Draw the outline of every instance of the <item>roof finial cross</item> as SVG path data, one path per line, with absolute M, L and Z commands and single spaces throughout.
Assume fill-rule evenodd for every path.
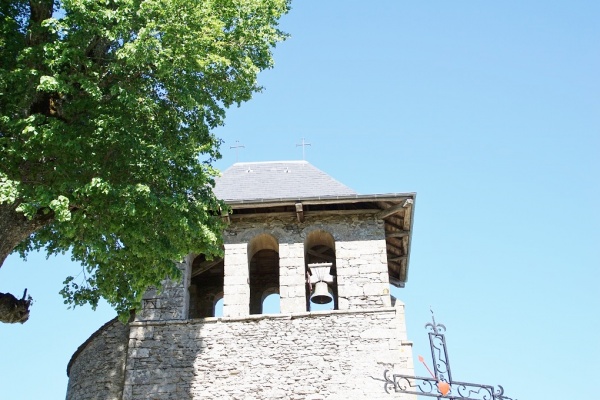
M 238 161 L 239 149 L 241 148 L 245 148 L 245 146 L 240 144 L 239 145 L 239 140 L 236 140 L 236 145 L 234 146 L 230 146 L 230 149 L 235 149 L 236 153 L 236 164 Z
M 311 144 L 305 141 L 305 138 L 302 138 L 302 143 L 300 144 L 296 144 L 296 147 L 302 146 L 303 158 L 304 161 L 305 159 L 305 150 L 306 146 L 311 146 Z

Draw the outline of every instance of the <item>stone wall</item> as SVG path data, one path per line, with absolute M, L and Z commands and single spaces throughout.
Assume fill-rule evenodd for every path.
M 331 233 L 336 241 L 376 240 L 384 238 L 384 222 L 370 214 L 351 214 L 329 215 L 307 214 L 304 222 L 300 223 L 296 221 L 296 217 L 285 218 L 276 216 L 272 217 L 266 214 L 260 218 L 251 218 L 235 220 L 227 228 L 224 233 L 224 243 L 247 243 L 260 234 L 266 233 L 276 237 L 279 243 L 303 243 L 305 238 L 311 231 L 320 230 Z
M 182 273 L 181 280 L 167 280 L 163 282 L 163 286 L 160 291 L 153 289 L 148 290 L 143 297 L 141 310 L 137 310 L 135 319 L 138 321 L 153 320 L 161 320 L 184 319 L 188 318 L 189 306 L 189 297 L 188 288 L 190 285 L 190 266 L 194 258 L 190 255 L 185 262 L 176 264 Z
M 338 309 L 343 310 L 360 309 L 390 306 L 389 283 L 385 237 L 383 221 L 370 214 L 344 215 L 308 216 L 303 223 L 298 223 L 295 218 L 271 217 L 267 215 L 260 219 L 251 218 L 234 221 L 224 233 L 224 258 L 223 315 L 227 317 L 244 317 L 250 314 L 249 260 L 248 245 L 253 239 L 266 234 L 277 242 L 279 258 L 279 288 L 281 312 L 306 312 L 305 240 L 312 232 L 321 231 L 331 235 L 334 241 L 337 269 Z M 161 293 L 151 289 L 144 295 L 143 308 L 136 314 L 136 321 L 184 319 L 189 317 L 189 292 L 191 267 L 193 260 L 191 256 L 183 263 L 179 264 L 183 277 L 179 282 L 167 281 Z
M 242 400 L 275 399 L 367 399 L 371 400 L 396 398 L 413 399 L 413 397 L 385 393 L 383 382 L 383 371 L 388 368 L 398 373 L 413 373 L 411 345 L 406 339 L 402 303 L 395 308 L 381 308 L 376 310 L 316 312 L 275 316 L 252 316 L 241 319 L 231 318 L 209 318 L 198 320 L 132 323 L 130 337 L 123 400 L 146 399 L 162 400 L 205 399 L 238 399 Z
M 69 380 L 66 400 L 129 400 L 148 399 L 159 400 L 232 399 L 240 400 L 283 399 L 306 400 L 344 399 L 387 400 L 392 399 L 415 400 L 414 396 L 384 393 L 383 371 L 388 369 L 396 373 L 413 375 L 412 344 L 407 341 L 403 304 L 398 300 L 395 307 L 372 310 L 332 311 L 237 318 L 212 318 L 189 320 L 134 322 L 126 326 L 115 320 L 106 324 L 78 349 L 68 366 Z
M 66 400 L 121 400 L 128 343 L 129 339 L 129 326 L 125 326 L 117 320 L 112 320 L 101 328 L 86 341 L 75 353 L 67 369 L 69 379 Z
M 385 240 L 375 240 L 345 241 L 336 242 L 337 277 L 339 298 L 339 310 L 349 309 L 383 307 L 387 307 L 391 305 L 389 277 L 388 272 L 386 246 Z
M 224 282 L 223 315 L 232 317 L 248 315 L 249 311 L 250 288 L 249 283 L 249 274 L 247 250 L 247 243 L 235 244 L 225 243 Z
M 191 274 L 193 255 L 178 266 L 184 275 L 180 281 L 167 281 L 162 292 L 148 291 L 134 321 L 127 326 L 112 322 L 101 329 L 76 352 L 69 366 L 70 376 L 67 400 L 133 400 L 144 399 L 163 400 L 206 399 L 243 400 L 276 399 L 308 400 L 391 399 L 415 400 L 414 396 L 387 394 L 384 389 L 383 372 L 387 369 L 403 374 L 413 374 L 412 348 L 407 339 L 404 317 L 404 305 L 399 301 L 391 308 L 385 237 L 383 222 L 370 214 L 312 215 L 307 213 L 304 223 L 285 217 L 270 217 L 235 220 L 224 233 L 223 318 L 189 319 Z M 249 315 L 250 295 L 249 257 L 262 247 L 277 251 L 279 258 L 279 287 L 281 315 Z M 306 312 L 306 280 L 307 246 L 309 242 L 335 254 L 338 311 Z
M 304 311 L 306 307 L 305 282 L 306 282 L 304 260 L 304 247 L 302 243 L 284 243 L 280 245 L 280 289 L 280 308 L 282 313 L 289 313 L 297 311 Z

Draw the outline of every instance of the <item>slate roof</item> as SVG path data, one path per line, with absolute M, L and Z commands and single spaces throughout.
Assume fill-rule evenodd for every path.
M 250 162 L 236 163 L 222 173 L 221 177 L 217 178 L 214 192 L 218 198 L 227 201 L 234 201 L 264 199 L 294 199 L 336 196 L 347 196 L 358 195 L 355 191 L 334 179 L 330 176 L 312 165 L 306 161 L 276 161 L 272 162 Z

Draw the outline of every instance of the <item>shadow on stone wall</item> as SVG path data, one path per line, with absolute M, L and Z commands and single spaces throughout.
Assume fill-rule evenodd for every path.
M 115 318 L 104 325 L 93 334 L 77 350 L 73 355 L 67 367 L 67 374 L 69 378 L 66 400 L 106 400 L 121 399 L 125 372 L 125 366 L 129 336 L 129 327 L 123 324 Z

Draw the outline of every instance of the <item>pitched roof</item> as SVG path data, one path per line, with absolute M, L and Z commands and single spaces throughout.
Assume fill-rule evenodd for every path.
M 356 192 L 315 167 L 306 161 L 277 161 L 273 162 L 252 162 L 236 163 L 222 173 L 221 177 L 217 178 L 214 192 L 219 199 L 233 201 L 263 199 L 297 199 L 313 197 L 343 196 L 356 195 Z

